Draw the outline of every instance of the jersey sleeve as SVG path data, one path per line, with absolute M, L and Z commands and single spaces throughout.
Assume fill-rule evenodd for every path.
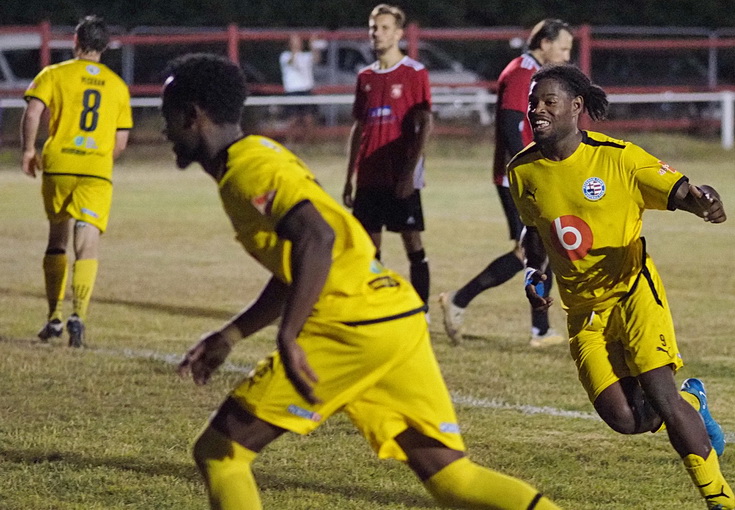
M 125 130 L 132 129 L 133 125 L 132 111 L 131 107 L 130 94 L 127 86 L 123 83 L 120 95 L 121 95 L 121 100 L 117 123 L 117 130 Z
M 258 157 L 254 157 L 247 162 L 248 167 L 247 171 L 237 172 L 235 187 L 240 195 L 240 200 L 250 203 L 258 212 L 263 220 L 267 222 L 272 230 L 276 231 L 278 223 L 288 215 L 289 211 L 302 202 L 309 199 L 309 182 L 315 182 L 315 178 L 300 159 L 294 156 L 290 158 L 284 157 L 269 157 L 266 149 L 260 149 L 265 151 Z M 267 147 L 268 141 L 264 139 L 260 142 Z M 278 147 L 274 145 L 272 150 L 279 152 Z
M 505 110 L 514 110 L 526 113 L 528 106 L 528 99 L 530 83 L 533 71 L 522 68 L 518 68 L 512 72 L 506 77 L 506 81 L 504 89 L 498 109 Z
M 361 72 L 358 76 L 355 91 L 355 100 L 353 106 L 352 114 L 354 119 L 360 121 L 365 121 L 365 111 L 367 103 L 367 95 L 364 91 L 362 85 L 363 75 Z
M 429 78 L 427 69 L 424 68 L 417 72 L 417 78 L 416 83 L 419 89 L 418 98 L 420 99 L 417 104 L 422 109 L 430 111 L 432 106 L 431 92 Z
M 670 166 L 636 145 L 630 144 L 623 152 L 625 168 L 632 168 L 635 187 L 639 190 L 646 209 L 655 209 L 664 210 L 668 208 L 670 194 L 675 185 L 685 177 Z
M 24 98 L 27 100 L 31 98 L 35 98 L 41 100 L 47 107 L 51 104 L 53 97 L 53 73 L 51 73 L 49 68 L 47 67 L 40 72 L 34 79 L 25 91 Z

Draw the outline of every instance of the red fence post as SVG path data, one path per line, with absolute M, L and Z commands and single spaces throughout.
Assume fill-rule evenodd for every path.
M 50 38 L 51 40 L 51 26 L 49 20 L 44 20 L 39 25 L 39 31 L 41 40 L 40 51 L 40 63 L 42 68 L 50 65 L 51 61 Z
M 227 34 L 228 32 L 228 56 L 231 61 L 239 65 L 240 61 L 239 56 L 239 31 L 238 26 L 234 23 L 228 24 Z
M 589 77 L 591 73 L 591 54 L 592 50 L 591 37 L 591 28 L 589 24 L 585 24 L 580 26 L 576 33 L 579 43 L 579 68 Z
M 413 59 L 418 60 L 419 31 L 417 23 L 410 23 L 406 29 L 406 35 L 408 46 L 408 56 Z

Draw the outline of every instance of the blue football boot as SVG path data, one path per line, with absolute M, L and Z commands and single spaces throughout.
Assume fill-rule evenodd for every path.
M 726 442 L 724 433 L 721 426 L 715 420 L 711 415 L 708 406 L 706 392 L 702 381 L 696 378 L 688 378 L 682 383 L 681 390 L 696 396 L 700 403 L 699 413 L 703 420 L 712 445 L 718 456 L 721 456 L 724 451 Z

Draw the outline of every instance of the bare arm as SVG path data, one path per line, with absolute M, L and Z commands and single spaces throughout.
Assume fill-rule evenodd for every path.
M 318 402 L 313 390 L 313 385 L 318 379 L 316 374 L 309 365 L 303 349 L 295 342 L 320 295 L 329 274 L 332 263 L 332 249 L 335 238 L 334 232 L 311 202 L 304 202 L 291 211 L 278 225 L 278 235 L 292 242 L 291 259 L 292 280 L 290 292 L 286 301 L 277 339 L 278 348 L 288 377 L 299 393 L 310 403 Z
M 432 113 L 428 110 L 419 110 L 414 114 L 413 125 L 415 133 L 407 150 L 407 161 L 402 174 L 397 185 L 396 194 L 397 198 L 405 198 L 411 195 L 414 190 L 413 184 L 414 172 L 417 165 L 424 152 L 427 142 L 433 126 L 433 118 Z
M 525 273 L 525 290 L 527 298 L 534 310 L 540 310 L 549 308 L 553 302 L 553 298 L 550 297 L 544 298 L 537 285 L 547 279 L 545 273 L 548 262 L 548 258 L 538 231 L 535 227 L 526 227 L 521 237 L 520 243 L 525 259 L 526 270 Z
M 40 169 L 40 164 L 37 156 L 35 147 L 42 114 L 46 107 L 44 103 L 40 100 L 35 98 L 29 98 L 21 120 L 21 143 L 22 157 L 21 166 L 24 173 L 35 178 L 36 171 Z
M 201 385 L 206 384 L 213 373 L 225 360 L 231 351 L 233 346 L 241 339 L 251 335 L 273 322 L 280 314 L 288 292 L 288 286 L 275 278 L 271 278 L 262 291 L 258 298 L 218 330 L 205 334 L 185 355 L 178 367 L 178 372 L 181 377 L 186 377 L 190 372 L 196 384 Z
M 115 144 L 113 152 L 113 158 L 117 159 L 124 150 L 126 149 L 129 137 L 130 130 L 117 130 L 115 137 Z
M 362 122 L 358 121 L 355 121 L 351 129 L 348 141 L 348 160 L 346 181 L 343 193 L 343 202 L 346 207 L 352 208 L 354 203 L 354 196 L 353 192 L 354 188 L 353 179 L 354 181 L 355 166 L 360 145 L 363 127 Z
M 726 215 L 718 192 L 713 188 L 707 185 L 695 186 L 687 182 L 685 182 L 680 185 L 675 194 L 672 201 L 672 205 L 677 208 L 694 214 L 708 222 L 715 223 L 723 223 L 726 219 Z

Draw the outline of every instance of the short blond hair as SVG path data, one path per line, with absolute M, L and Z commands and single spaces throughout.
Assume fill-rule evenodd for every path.
M 378 4 L 371 12 L 369 18 L 370 20 L 374 20 L 377 16 L 382 15 L 390 15 L 394 17 L 397 26 L 402 29 L 405 25 L 406 20 L 406 16 L 403 10 L 397 6 L 386 4 Z

